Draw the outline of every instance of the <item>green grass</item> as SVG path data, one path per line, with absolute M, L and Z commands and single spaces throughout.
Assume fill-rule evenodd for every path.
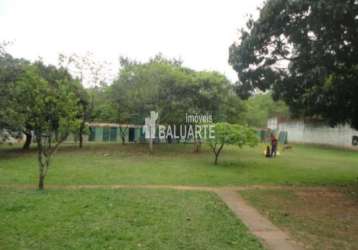
M 9 189 L 0 189 L 0 249 L 125 249 L 258 249 L 262 249 L 261 244 L 252 236 L 248 233 L 246 228 L 213 193 L 166 190 L 76 190 L 67 191 L 55 190 L 42 192 L 36 191 L 17 191 Z
M 66 146 L 61 148 L 53 160 L 46 183 L 59 184 L 163 184 L 186 185 L 202 185 L 217 186 L 251 184 L 278 184 L 301 185 L 350 185 L 358 183 L 358 152 L 338 149 L 299 145 L 295 145 L 292 150 L 285 151 L 275 159 L 268 159 L 263 156 L 264 145 L 254 148 L 224 147 L 224 151 L 220 157 L 218 166 L 213 165 L 213 155 L 205 146 L 200 154 L 192 153 L 192 145 L 155 145 L 156 152 L 153 156 L 148 153 L 147 145 L 142 145 L 90 144 L 81 150 L 72 146 Z M 0 184 L 36 184 L 38 171 L 36 155 L 34 151 L 25 154 L 16 148 L 2 147 L 0 151 Z
M 358 235 L 358 189 L 342 189 L 318 192 L 312 191 L 264 190 L 251 190 L 240 192 L 242 196 L 246 199 L 262 213 L 277 225 L 285 230 L 290 232 L 299 242 L 303 243 L 307 249 L 315 249 L 319 250 L 323 249 L 350 250 L 357 249 Z
M 165 190 L 53 190 L 42 192 L 0 188 L 0 249 L 164 249 L 261 249 L 260 245 L 255 238 L 248 234 L 246 229 L 241 223 L 213 193 Z M 264 145 L 252 148 L 225 147 L 217 166 L 213 164 L 213 155 L 207 147 L 203 147 L 202 152 L 198 154 L 192 152 L 192 145 L 155 145 L 155 153 L 151 156 L 146 145 L 88 144 L 82 149 L 67 144 L 61 147 L 52 162 L 46 184 L 74 185 L 79 184 L 147 184 L 225 186 L 260 184 L 276 184 L 321 186 L 358 185 L 358 152 L 339 149 L 302 145 L 295 145 L 292 150 L 285 151 L 275 159 L 268 159 L 263 156 Z M 346 207 L 340 207 L 333 216 L 324 216 L 313 224 L 305 221 L 322 207 L 329 207 L 329 202 L 317 203 L 315 207 L 310 207 L 314 202 L 305 203 L 287 191 L 281 194 L 269 195 L 265 193 L 244 193 L 244 196 L 260 209 L 265 209 L 276 215 L 271 218 L 277 224 L 286 226 L 295 233 L 301 232 L 305 235 L 313 235 L 312 230 L 320 230 L 314 238 L 296 237 L 308 242 L 317 242 L 319 249 L 330 249 L 323 245 L 319 245 L 333 234 L 342 235 L 343 243 L 336 241 L 331 244 L 350 248 L 348 241 L 356 238 L 342 234 L 342 230 L 336 230 L 337 226 L 349 224 L 343 222 L 335 227 L 331 218 L 336 218 L 339 212 L 345 211 Z M 11 147 L 2 145 L 0 149 L 0 185 L 9 184 L 37 184 L 38 167 L 35 149 L 25 153 L 16 146 Z M 307 213 L 302 220 L 288 222 L 286 213 L 287 207 L 279 207 L 287 201 L 292 203 L 291 208 L 299 208 Z M 274 209 L 263 205 L 277 205 Z M 301 225 L 311 225 L 306 229 Z M 323 231 L 331 226 L 332 230 Z

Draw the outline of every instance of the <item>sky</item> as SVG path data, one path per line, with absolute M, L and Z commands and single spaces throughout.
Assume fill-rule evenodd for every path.
M 124 56 L 141 61 L 145 61 L 159 53 L 171 58 L 180 58 L 185 66 L 198 70 L 215 70 L 224 74 L 234 83 L 237 79 L 237 75 L 228 63 L 228 49 L 231 44 L 238 39 L 238 30 L 245 26 L 249 14 L 256 16 L 258 12 L 257 8 L 263 4 L 263 0 L 112 0 L 0 0 L 0 41 L 11 41 L 12 45 L 6 49 L 14 56 L 35 60 L 40 57 L 47 63 L 57 64 L 59 52 L 68 55 L 75 53 L 82 55 L 91 52 L 99 62 L 109 62 L 108 70 L 112 75 L 116 75 L 119 67 L 118 58 Z

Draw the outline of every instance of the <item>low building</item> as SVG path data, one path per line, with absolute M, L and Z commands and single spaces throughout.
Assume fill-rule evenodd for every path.
M 352 128 L 348 125 L 340 125 L 335 127 L 331 127 L 323 122 L 318 120 L 294 120 L 282 119 L 276 117 L 270 118 L 267 122 L 267 127 L 272 130 L 279 132 L 287 132 L 287 139 L 289 143 L 301 143 L 322 144 L 345 147 L 354 147 L 358 148 L 358 131 Z
M 143 126 L 141 125 L 126 124 L 106 123 L 88 123 L 87 125 L 89 129 L 88 141 L 114 142 L 123 142 L 138 143 L 144 141 Z

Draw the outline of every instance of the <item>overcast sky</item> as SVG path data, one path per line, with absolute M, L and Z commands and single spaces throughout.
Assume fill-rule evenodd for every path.
M 8 50 L 15 56 L 33 60 L 42 57 L 45 62 L 56 64 L 59 52 L 69 55 L 73 53 L 84 54 L 89 50 L 100 60 L 110 61 L 112 72 L 117 70 L 119 56 L 127 56 L 137 60 L 144 61 L 160 52 L 166 56 L 180 58 L 184 61 L 184 65 L 197 70 L 216 70 L 225 74 L 231 81 L 236 81 L 237 76 L 228 63 L 228 48 L 238 37 L 238 29 L 244 26 L 248 15 L 257 13 L 257 7 L 262 6 L 263 0 L 119 0 L 113 1 L 96 0 L 0 0 L 0 41 L 13 41 L 14 43 Z

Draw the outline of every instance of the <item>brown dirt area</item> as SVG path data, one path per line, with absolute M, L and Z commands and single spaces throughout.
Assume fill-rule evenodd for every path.
M 351 250 L 358 249 L 358 196 L 357 189 L 317 190 L 291 190 L 253 190 L 243 191 L 242 195 L 264 215 L 283 230 L 287 230 L 298 241 L 304 243 L 306 249 L 336 249 L 338 250 L 347 249 Z

